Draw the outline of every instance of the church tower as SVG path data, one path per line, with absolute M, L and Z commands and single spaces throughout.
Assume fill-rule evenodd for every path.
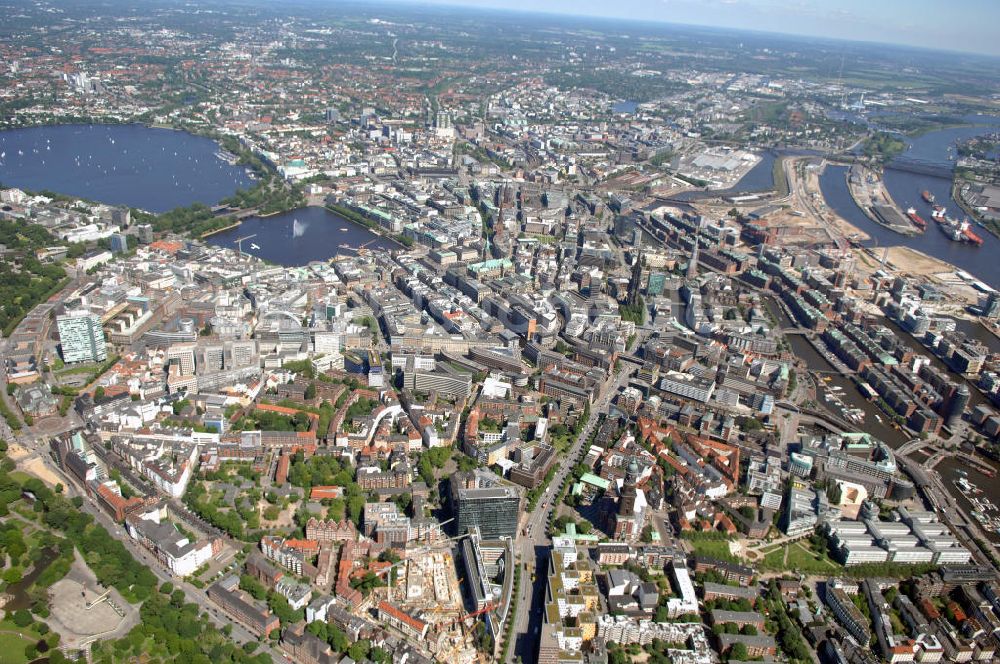
M 637 493 L 636 485 L 639 472 L 638 465 L 635 457 L 632 457 L 627 467 L 622 489 L 619 499 L 618 510 L 619 517 L 633 517 L 634 515 Z

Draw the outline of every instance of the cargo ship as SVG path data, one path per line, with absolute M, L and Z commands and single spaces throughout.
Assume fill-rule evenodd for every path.
M 966 241 L 978 246 L 982 246 L 983 242 L 982 238 L 972 230 L 972 227 L 967 219 L 962 222 L 960 227 Z
M 939 227 L 948 239 L 955 242 L 964 242 L 972 244 L 976 246 L 981 246 L 984 240 L 972 230 L 967 219 L 961 222 L 948 217 L 939 220 Z
M 935 205 L 932 210 L 931 217 L 940 223 L 945 219 L 946 208 L 940 205 Z
M 927 190 L 923 190 L 921 195 L 924 201 L 925 201 L 929 204 L 935 204 L 935 196 Z
M 922 231 L 926 230 L 927 222 L 916 212 L 915 208 L 911 207 L 907 209 L 906 213 L 908 217 L 915 226 Z

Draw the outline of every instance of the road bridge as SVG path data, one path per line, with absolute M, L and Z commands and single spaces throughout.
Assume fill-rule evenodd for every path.
M 951 180 L 954 170 L 952 166 L 919 159 L 903 157 L 898 157 L 886 166 L 886 170 L 895 170 L 904 172 L 943 178 Z

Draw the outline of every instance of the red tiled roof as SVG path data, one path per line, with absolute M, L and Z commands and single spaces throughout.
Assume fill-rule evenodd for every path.
M 416 631 L 421 632 L 425 629 L 426 623 L 409 615 L 384 601 L 379 603 L 379 611 L 388 615 L 406 624 Z
M 316 540 L 296 539 L 288 539 L 283 543 L 286 547 L 303 551 L 309 551 L 316 552 L 319 548 L 319 544 Z

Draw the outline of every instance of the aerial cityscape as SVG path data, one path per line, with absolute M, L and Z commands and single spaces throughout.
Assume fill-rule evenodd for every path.
M 852 32 L 860 2 L 826 15 L 823 2 L 679 0 L 675 3 L 531 3 L 212 0 L 0 0 L 0 663 L 613 664 L 1000 662 L 1000 52 L 994 41 L 1000 8 L 975 0 L 933 17 L 949 40 L 916 39 L 906 18 Z M 789 35 L 761 26 L 787 3 Z

